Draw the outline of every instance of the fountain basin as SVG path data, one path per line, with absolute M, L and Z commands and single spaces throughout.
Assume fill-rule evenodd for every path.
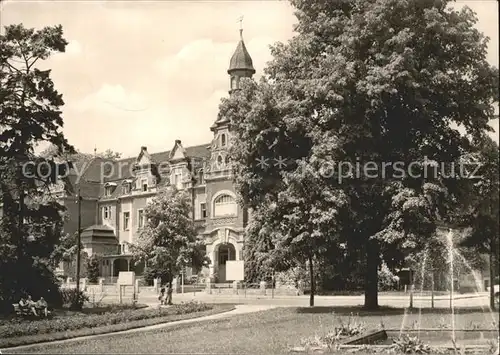
M 459 347 L 461 346 L 484 345 L 498 342 L 499 330 L 486 329 L 480 330 L 455 330 L 455 345 Z M 404 330 L 402 334 L 405 334 L 414 337 L 431 346 L 448 347 L 453 347 L 454 345 L 452 339 L 453 331 L 448 329 L 422 329 L 418 330 Z M 385 345 L 392 344 L 393 340 L 398 338 L 401 335 L 400 330 L 386 330 L 388 338 L 378 344 Z

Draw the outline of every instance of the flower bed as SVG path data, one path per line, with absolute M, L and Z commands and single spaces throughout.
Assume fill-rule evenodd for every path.
M 93 328 L 118 324 L 154 318 L 162 318 L 170 316 L 186 314 L 205 311 L 214 307 L 203 303 L 191 302 L 173 305 L 167 308 L 157 308 L 113 310 L 104 313 L 96 314 L 83 314 L 81 313 L 63 316 L 57 316 L 51 319 L 36 320 L 29 322 L 21 321 L 16 319 L 3 323 L 0 327 L 0 346 L 4 346 L 4 340 L 11 338 L 24 336 L 64 332 L 86 328 Z

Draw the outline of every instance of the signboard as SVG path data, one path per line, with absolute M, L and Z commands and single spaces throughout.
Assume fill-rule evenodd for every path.
M 242 260 L 233 260 L 229 261 L 230 260 L 226 261 L 226 280 L 229 281 L 243 281 L 244 279 L 244 261 Z
M 123 272 L 125 271 L 120 271 L 119 274 L 117 284 L 123 286 L 134 286 L 135 284 L 135 272 L 131 271 Z

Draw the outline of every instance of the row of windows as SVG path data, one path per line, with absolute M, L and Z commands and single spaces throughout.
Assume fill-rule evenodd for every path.
M 182 172 L 176 172 L 172 177 L 171 183 L 179 189 L 182 189 Z M 147 179 L 142 179 L 137 181 L 136 188 L 141 191 L 147 192 L 149 187 Z M 121 188 L 121 195 L 127 195 L 131 193 L 132 189 L 132 182 L 125 182 Z M 104 197 L 110 197 L 115 189 L 115 186 L 110 185 L 104 187 Z M 217 163 L 220 165 L 224 164 L 229 165 L 230 161 L 229 155 L 223 158 L 220 154 L 217 158 Z M 198 178 L 200 185 L 205 183 L 203 171 L 199 171 Z M 156 180 L 157 179 L 153 178 L 153 184 L 156 184 Z
M 139 181 L 137 181 L 137 189 L 147 193 L 148 189 L 148 181 L 147 179 L 143 179 Z M 122 185 L 122 193 L 123 195 L 130 194 L 132 189 L 132 184 L 129 182 L 127 182 Z M 105 186 L 104 196 L 108 197 L 112 194 L 114 190 L 114 186 Z M 156 183 L 154 179 L 152 183 Z
M 112 211 L 112 207 L 110 206 L 104 206 L 106 207 L 102 207 L 102 216 L 103 220 L 109 220 L 111 219 Z M 128 212 L 123 212 L 123 230 L 129 230 L 130 226 L 130 212 L 126 211 Z M 138 222 L 138 228 L 142 228 L 144 226 L 145 222 L 145 218 L 144 211 L 143 209 L 139 209 L 137 214 L 138 218 L 137 220 Z
M 237 205 L 235 200 L 232 196 L 228 195 L 221 195 L 215 200 L 214 204 L 213 213 L 214 217 L 234 215 L 234 217 L 237 213 Z M 127 212 L 123 212 L 123 217 L 122 224 L 125 231 L 130 229 L 131 219 L 131 215 L 129 211 L 125 211 Z M 143 209 L 139 209 L 137 212 L 137 224 L 138 228 L 144 227 L 145 223 L 145 215 Z M 102 214 L 103 220 L 110 220 L 112 213 L 112 206 L 103 206 L 102 209 Z M 200 217 L 203 219 L 208 217 L 208 213 L 207 206 L 205 202 L 199 204 Z

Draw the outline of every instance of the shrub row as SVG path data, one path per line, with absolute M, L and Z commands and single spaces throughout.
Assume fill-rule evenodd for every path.
M 57 316 L 52 319 L 48 319 L 26 322 L 11 321 L 0 325 L 0 338 L 5 338 L 48 333 L 68 331 L 123 323 L 151 318 L 162 317 L 172 315 L 185 314 L 204 311 L 212 308 L 212 306 L 202 303 L 192 302 L 177 304 L 168 308 L 160 308 L 154 309 L 150 308 L 144 309 L 134 309 L 124 310 L 120 312 L 113 311 L 100 314 L 77 314 L 70 316 Z

